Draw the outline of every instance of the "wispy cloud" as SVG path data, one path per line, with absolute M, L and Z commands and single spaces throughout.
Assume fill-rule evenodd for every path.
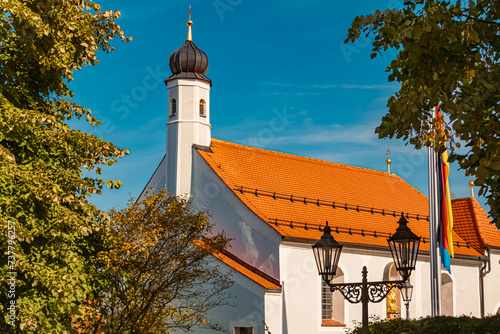
M 377 136 L 374 131 L 375 127 L 379 124 L 373 123 L 367 123 L 365 124 L 351 125 L 329 124 L 325 125 L 309 124 L 298 127 L 294 129 L 289 129 L 282 135 L 276 133 L 273 138 L 273 145 L 280 144 L 317 145 L 330 144 L 340 145 L 338 144 L 352 144 L 374 146 L 377 142 Z
M 295 84 L 275 82 L 261 82 L 262 86 L 263 85 L 286 88 L 307 89 L 339 89 L 348 89 L 371 90 L 382 90 L 389 89 L 394 90 L 399 86 L 395 83 L 379 84 L 372 85 L 358 84 L 349 84 L 345 83 L 333 84 L 326 84 L 322 85 L 318 84 Z

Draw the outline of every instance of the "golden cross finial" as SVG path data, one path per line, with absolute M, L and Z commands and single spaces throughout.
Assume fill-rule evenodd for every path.
M 474 190 L 473 192 L 474 182 L 472 180 L 471 176 L 470 175 L 470 180 L 469 184 L 471 191 L 471 197 L 474 197 Z
M 455 199 L 456 197 L 456 196 L 452 191 L 451 195 L 451 199 Z
M 188 31 L 186 40 L 191 41 L 192 41 L 192 32 L 191 27 L 193 24 L 192 20 L 191 19 L 192 10 L 191 9 L 191 5 L 189 6 L 188 15 L 189 18 L 187 22 L 188 27 Z
M 391 162 L 390 157 L 391 152 L 389 148 L 386 152 L 386 154 L 388 157 L 386 161 L 387 165 L 387 171 L 390 175 L 390 166 Z

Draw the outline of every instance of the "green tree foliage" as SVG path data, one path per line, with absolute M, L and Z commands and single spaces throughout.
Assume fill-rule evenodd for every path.
M 104 183 L 111 188 L 118 188 L 122 182 L 84 176 L 84 170 L 100 173 L 99 164 L 111 165 L 128 152 L 92 135 L 71 129 L 66 122 L 73 117 L 99 125 L 89 110 L 70 101 L 73 95 L 67 84 L 73 77 L 73 71 L 88 65 L 97 65 L 96 54 L 98 50 L 111 52 L 110 39 L 128 40 L 115 22 L 120 12 L 104 11 L 94 2 L 81 0 L 8 0 L 0 2 L 0 136 L 0 218 L 2 230 L 0 237 L 0 332 L 21 333 L 63 333 L 69 328 L 73 315 L 82 313 L 85 299 L 94 300 L 93 292 L 98 290 L 100 280 L 92 260 L 106 244 L 108 230 L 105 226 L 102 213 L 86 200 L 91 193 L 100 193 Z M 11 287 L 5 279 L 15 277 L 14 296 L 6 293 Z M 13 323 L 6 308 L 15 302 L 15 318 Z M 7 262 L 8 255 L 15 255 L 15 264 Z M 15 225 L 13 234 L 8 234 L 8 225 Z
M 96 324 L 98 332 L 102 331 L 108 334 L 153 333 L 169 333 L 172 329 L 190 331 L 195 327 L 202 327 L 220 330 L 220 326 L 207 318 L 207 311 L 215 307 L 230 304 L 230 296 L 226 289 L 232 286 L 231 272 L 222 270 L 212 255 L 221 251 L 227 247 L 229 240 L 223 233 L 216 234 L 212 233 L 212 225 L 206 211 L 193 211 L 185 200 L 167 194 L 165 190 L 150 193 L 143 201 L 135 203 L 131 201 L 127 208 L 118 211 L 112 210 L 110 216 L 112 223 L 113 241 L 111 250 L 100 254 L 110 283 L 101 293 L 102 298 L 99 302 L 99 320 Z
M 362 35 L 374 35 L 372 58 L 391 47 L 400 51 L 388 67 L 389 80 L 401 83 L 399 91 L 388 100 L 388 112 L 382 119 L 382 123 L 376 130 L 380 138 L 389 137 L 403 138 L 418 149 L 427 146 L 433 146 L 439 151 L 444 151 L 446 142 L 451 150 L 450 161 L 456 160 L 467 175 L 474 175 L 476 185 L 480 186 L 480 195 L 484 194 L 488 199 L 490 214 L 500 228 L 500 118 L 499 113 L 500 91 L 500 0 L 457 1 L 410 0 L 404 2 L 403 9 L 378 10 L 375 14 L 355 18 L 349 31 L 346 43 L 354 41 Z M 449 122 L 444 122 L 444 118 L 433 119 L 431 111 L 437 104 Z M 465 143 L 465 149 L 455 150 L 460 146 L 460 142 Z M 445 123 L 444 131 L 439 130 L 439 125 Z

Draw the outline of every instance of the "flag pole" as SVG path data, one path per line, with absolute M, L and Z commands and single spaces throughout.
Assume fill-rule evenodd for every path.
M 440 267 L 437 244 L 438 244 L 437 232 L 439 215 L 438 196 L 438 171 L 437 173 L 438 159 L 437 154 L 433 147 L 428 147 L 428 176 L 429 198 L 429 224 L 430 258 L 430 272 L 431 294 L 431 316 L 435 317 L 440 315 L 440 308 L 441 304 L 440 299 L 441 295 L 440 290 Z M 436 117 L 435 110 L 432 117 Z

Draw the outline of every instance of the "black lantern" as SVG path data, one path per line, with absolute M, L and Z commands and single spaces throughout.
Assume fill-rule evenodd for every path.
M 409 320 L 409 304 L 411 300 L 412 297 L 413 287 L 409 282 L 410 281 L 406 281 L 402 284 L 401 291 L 402 298 L 406 306 L 406 319 Z
M 315 258 L 319 273 L 322 277 L 325 282 L 328 283 L 332 280 L 336 272 L 342 248 L 342 246 L 335 240 L 331 234 L 331 230 L 326 221 L 326 225 L 323 231 L 324 232 L 320 240 L 319 240 L 312 246 Z
M 412 297 L 413 287 L 408 281 L 405 281 L 402 285 L 401 290 L 402 298 L 405 303 L 405 304 L 410 302 Z
M 401 217 L 399 221 L 399 226 L 394 234 L 388 240 L 388 242 L 396 268 L 404 280 L 408 279 L 411 273 L 411 271 L 415 269 L 415 265 L 417 258 L 420 240 L 421 238 L 415 235 L 407 226 L 408 221 L 407 221 L 402 213 Z

